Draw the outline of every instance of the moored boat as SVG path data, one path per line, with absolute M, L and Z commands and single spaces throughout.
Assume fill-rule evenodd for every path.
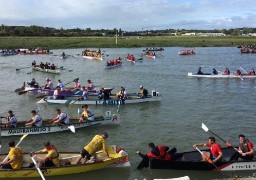
M 80 152 L 59 152 L 60 162 L 60 166 L 45 167 L 41 168 L 44 177 L 53 176 L 61 176 L 70 174 L 83 173 L 100 169 L 111 167 L 116 167 L 120 168 L 125 167 L 131 167 L 128 154 L 123 150 L 120 151 L 113 145 L 107 148 L 110 158 L 107 158 L 104 153 L 100 151 L 96 153 L 96 159 L 91 159 L 84 164 L 75 165 L 76 158 L 80 156 Z M 27 178 L 36 177 L 40 178 L 40 175 L 35 167 L 31 167 L 31 163 L 33 163 L 29 154 L 30 153 L 23 153 L 23 162 L 21 170 L 15 170 L 1 169 L 0 174 L 0 179 L 13 178 L 20 178 L 24 179 Z M 8 155 L 6 154 L 0 154 L 0 158 L 3 159 Z M 46 155 L 40 154 L 36 154 L 37 157 L 43 157 Z
M 84 122 L 79 123 L 79 118 L 73 118 L 70 119 L 70 123 L 66 125 L 53 125 L 49 123 L 49 120 L 45 120 L 43 121 L 43 125 L 40 127 L 32 126 L 34 127 L 27 127 L 25 126 L 25 122 L 18 122 L 16 128 L 2 128 L 1 131 L 1 135 L 2 137 L 18 135 L 22 135 L 28 133 L 32 135 L 37 134 L 42 134 L 59 132 L 72 130 L 71 129 L 71 127 L 77 129 L 79 129 L 93 126 L 104 125 L 111 124 L 109 125 L 119 124 L 121 120 L 120 119 L 120 115 L 118 114 L 114 114 L 112 115 L 111 111 L 106 111 L 105 116 L 106 117 L 100 116 L 96 116 L 95 119 L 90 121 L 88 120 Z
M 165 169 L 186 170 L 194 170 L 215 171 L 241 171 L 256 170 L 256 160 L 246 161 L 230 161 L 231 156 L 237 152 L 232 148 L 222 148 L 223 154 L 223 156 L 222 161 L 215 163 L 214 165 L 210 163 L 203 161 L 201 161 L 201 154 L 197 151 L 184 152 L 182 157 L 179 159 L 173 161 L 148 158 L 147 162 L 146 159 L 142 159 L 145 161 L 140 163 L 138 167 L 139 169 L 147 166 L 152 169 Z
M 54 99 L 50 96 L 47 96 L 36 102 L 41 104 L 41 103 L 60 104 L 75 104 L 80 105 L 84 104 L 93 105 L 109 105 L 128 104 L 138 103 L 147 102 L 151 102 L 160 101 L 161 99 L 160 93 L 153 90 L 152 91 L 152 95 L 148 95 L 147 98 L 140 98 L 137 93 L 129 94 L 128 93 L 128 98 L 122 99 L 121 99 L 116 96 L 112 95 L 111 94 L 110 99 L 105 100 L 101 100 L 96 96 L 89 96 L 89 98 L 85 100 L 77 100 L 78 97 L 76 96 L 67 97 L 64 99 Z
M 202 78 L 200 77 L 213 78 L 256 78 L 256 75 L 244 74 L 242 74 L 239 76 L 236 74 L 224 75 L 226 74 L 214 74 L 208 73 L 200 74 L 189 72 L 188 75 L 190 77 L 198 77 Z
M 38 71 L 48 73 L 56 74 L 60 74 L 61 73 L 60 69 L 46 69 L 38 67 L 33 66 L 32 69 L 34 71 Z

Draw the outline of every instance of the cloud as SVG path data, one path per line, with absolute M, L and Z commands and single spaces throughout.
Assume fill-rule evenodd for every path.
M 105 29 L 121 28 L 125 30 L 136 30 L 157 28 L 164 29 L 175 28 L 196 29 L 206 28 L 215 29 L 221 27 L 237 27 L 246 26 L 249 24 L 256 25 L 251 18 L 255 18 L 256 9 L 253 5 L 255 1 L 249 0 L 185 0 L 181 1 L 177 0 L 128 0 L 124 1 L 114 0 L 72 0 L 45 0 L 41 1 L 29 0 L 10 0 L 0 7 L 0 23 L 7 25 L 35 25 L 61 28 L 72 28 L 76 27 L 80 28 Z

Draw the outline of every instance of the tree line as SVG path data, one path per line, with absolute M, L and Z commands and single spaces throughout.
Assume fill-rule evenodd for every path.
M 117 36 L 115 35 L 122 36 L 152 36 L 171 35 L 175 34 L 180 35 L 186 33 L 200 33 L 223 33 L 227 35 L 236 36 L 237 36 L 241 35 L 241 29 L 243 33 L 243 34 L 254 33 L 256 33 L 256 28 L 243 28 L 225 29 L 217 30 L 219 29 L 211 30 L 194 30 L 178 29 L 152 30 L 130 31 L 124 31 L 121 29 L 98 29 L 94 30 L 90 28 L 83 29 L 79 28 L 67 29 L 62 28 L 58 29 L 50 27 L 34 26 L 36 25 L 28 26 L 7 26 L 2 24 L 0 27 L 0 36 L 38 36 L 47 37 L 51 36 L 62 37 L 67 37 L 90 36 Z

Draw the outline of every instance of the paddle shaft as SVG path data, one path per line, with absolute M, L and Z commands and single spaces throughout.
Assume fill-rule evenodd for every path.
M 45 180 L 45 178 L 41 170 L 35 160 L 33 156 L 31 154 L 31 158 L 37 170 L 40 175 L 42 180 Z
M 75 80 L 79 80 L 79 78 L 77 78 L 72 81 L 65 84 L 63 85 L 65 86 L 75 81 Z
M 246 74 L 250 74 L 248 72 L 241 67 L 239 68 L 242 69 Z
M 218 171 L 219 172 L 226 178 L 228 177 L 224 174 L 222 172 L 213 162 L 210 162 Z M 207 159 L 210 159 L 204 154 L 203 153 L 198 147 L 195 147 L 196 150 Z M 208 160 L 208 162 L 209 162 L 209 161 Z

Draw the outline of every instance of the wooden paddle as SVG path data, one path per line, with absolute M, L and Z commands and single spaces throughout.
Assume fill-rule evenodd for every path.
M 206 158 L 207 162 L 213 165 L 218 171 L 219 172 L 226 178 L 228 177 L 224 174 L 222 172 L 213 162 L 210 158 L 209 158 L 197 147 L 194 148 L 200 153 L 200 154 Z
M 28 66 L 24 68 L 17 68 L 16 71 L 18 71 L 22 69 L 26 69 L 31 67 L 29 66 Z
M 39 166 L 36 162 L 32 154 L 30 154 L 32 160 L 37 170 L 40 175 L 42 180 L 45 180 L 45 178 L 40 168 L 39 167 Z

